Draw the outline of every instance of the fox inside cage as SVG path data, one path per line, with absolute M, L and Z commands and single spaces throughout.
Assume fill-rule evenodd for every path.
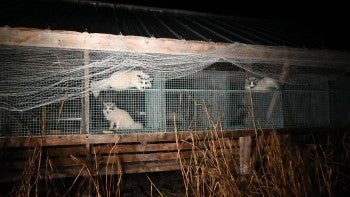
M 243 71 L 220 71 L 204 70 L 181 78 L 167 80 L 161 75 L 152 76 L 142 71 L 119 71 L 101 80 L 90 80 L 89 103 L 89 130 L 90 134 L 148 132 L 161 131 L 172 131 L 176 128 L 180 131 L 203 130 L 209 129 L 212 123 L 219 125 L 223 129 L 250 129 L 257 126 L 260 128 L 283 127 L 284 123 L 283 113 L 290 111 L 290 107 L 283 108 L 282 102 L 281 85 L 279 81 L 268 77 L 247 77 L 247 73 Z M 7 128 L 2 128 L 3 131 L 12 131 L 12 133 L 2 133 L 2 135 L 61 134 L 79 134 L 83 128 L 84 106 L 83 99 L 76 99 L 59 102 L 22 112 L 14 112 L 8 111 L 2 114 L 2 125 L 7 125 Z M 284 99 L 285 103 L 297 94 L 290 94 L 286 91 Z M 287 123 L 291 124 L 292 116 Z M 308 98 L 303 94 L 302 99 Z M 296 100 L 302 98 L 292 98 Z M 78 86 L 83 85 L 79 82 Z M 303 108 L 302 112 L 307 111 Z

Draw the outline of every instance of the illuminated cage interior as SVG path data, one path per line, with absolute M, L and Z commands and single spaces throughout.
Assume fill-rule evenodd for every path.
M 228 62 L 220 62 L 202 57 L 190 61 L 184 56 L 174 56 L 164 58 L 156 55 L 152 55 L 153 67 L 149 66 L 146 61 L 151 57 L 132 54 L 114 55 L 114 52 L 90 51 L 87 66 L 84 57 L 84 51 L 68 49 L 2 46 L 0 63 L 3 68 L 1 76 L 0 118 L 1 136 L 60 135 L 81 134 L 87 132 L 91 134 L 99 134 L 110 133 L 121 134 L 155 132 L 190 131 L 210 130 L 214 124 L 224 130 L 229 130 L 263 128 L 280 128 L 304 126 L 320 126 L 334 124 L 346 124 L 350 122 L 349 111 L 350 89 L 348 76 L 344 76 L 338 80 L 330 80 L 326 77 L 312 77 L 311 68 L 305 75 L 305 70 L 289 74 L 293 77 L 300 75 L 297 80 L 280 83 L 280 88 L 266 91 L 262 91 L 246 88 L 246 79 L 252 75 L 262 80 L 265 76 L 251 71 L 260 71 L 264 67 L 263 73 L 277 74 L 272 76 L 279 76 L 281 73 L 273 73 L 276 67 L 272 64 L 251 64 L 247 67 L 240 67 Z M 134 87 L 117 90 L 110 88 L 106 88 L 100 91 L 98 96 L 92 94 L 93 89 L 85 85 L 109 77 L 118 72 L 136 70 L 151 75 L 151 87 L 140 90 Z M 110 108 L 111 118 L 116 121 L 120 121 L 123 128 L 111 128 L 111 120 L 107 119 L 104 113 L 105 103 L 111 103 L 115 106 Z M 160 67 L 168 61 L 177 62 L 184 61 L 180 64 L 169 63 L 169 67 Z M 120 112 L 113 112 L 117 107 Z M 165 70 L 170 68 L 174 70 Z

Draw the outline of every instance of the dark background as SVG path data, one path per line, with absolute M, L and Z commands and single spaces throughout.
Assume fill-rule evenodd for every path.
M 300 24 L 300 31 L 303 31 L 303 27 L 310 29 L 314 32 L 315 36 L 323 37 L 325 44 L 328 48 L 343 50 L 350 50 L 349 44 L 350 26 L 350 10 L 349 6 L 345 5 L 345 1 L 341 2 L 328 0 L 322 1 L 312 1 L 286 0 L 274 1 L 260 0 L 262 1 L 244 0 L 233 1 L 227 0 L 210 0 L 204 1 L 176 0 L 100 0 L 100 1 L 113 3 L 139 5 L 145 6 L 165 8 L 185 10 L 195 11 L 240 17 L 271 20 L 281 20 L 287 23 Z
M 100 2 L 135 5 L 153 7 L 173 9 L 193 11 L 223 15 L 267 20 L 276 20 L 281 21 L 293 30 L 293 34 L 302 35 L 303 40 L 317 40 L 319 46 L 329 49 L 343 50 L 350 51 L 350 43 L 349 39 L 350 31 L 348 30 L 350 25 L 350 8 L 345 2 L 328 0 L 318 1 L 284 0 L 274 1 L 262 0 L 258 1 L 248 0 L 208 0 L 204 1 L 194 0 L 96 0 L 27 0 L 23 1 L 19 0 L 3 0 L 0 5 L 0 17 L 2 9 L 6 9 L 6 2 L 13 6 L 34 1 L 55 2 L 61 2 L 70 1 L 73 5 L 77 2 Z M 33 4 L 30 9 L 31 9 L 39 4 Z M 15 15 L 18 13 L 9 13 Z M 22 19 L 26 21 L 31 19 Z M 79 15 L 78 11 L 76 14 Z

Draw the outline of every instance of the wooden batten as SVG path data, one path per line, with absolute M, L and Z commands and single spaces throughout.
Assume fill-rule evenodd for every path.
M 88 172 L 89 168 L 100 175 L 105 174 L 154 172 L 176 170 L 180 170 L 179 157 L 185 162 L 195 154 L 199 158 L 209 150 L 213 150 L 220 151 L 220 155 L 224 155 L 233 156 L 239 160 L 242 174 L 249 173 L 250 152 L 253 145 L 252 140 L 257 134 L 268 133 L 275 130 L 256 130 L 238 131 L 227 131 L 215 133 L 209 132 L 175 132 L 121 135 L 86 135 L 30 137 L 0 137 L 0 182 L 13 181 L 19 180 L 24 169 L 31 165 L 35 165 L 40 162 L 43 168 L 48 164 L 51 168 L 42 170 L 49 170 L 50 177 L 76 177 L 78 174 L 84 176 L 91 176 Z M 304 134 L 335 132 L 339 128 L 327 127 L 315 127 L 313 128 L 303 128 L 280 129 L 276 131 L 285 134 L 290 133 L 303 135 Z M 195 141 L 194 147 L 192 142 L 193 138 Z M 89 146 L 88 150 L 85 146 Z
M 286 62 L 291 65 L 297 65 L 301 63 L 309 66 L 322 64 L 341 65 L 350 65 L 350 52 L 326 50 L 311 50 L 299 48 L 283 47 L 256 45 L 237 43 L 232 44 L 198 41 L 191 41 L 163 38 L 151 38 L 136 36 L 129 36 L 94 33 L 51 30 L 44 30 L 28 28 L 20 28 L 0 27 L 0 45 L 12 45 L 23 46 L 44 47 L 67 48 L 73 49 L 92 50 L 121 51 L 125 52 L 146 53 L 172 54 L 177 55 L 210 55 L 230 59 L 244 63 L 260 62 L 261 63 L 274 61 L 279 62 Z
M 0 137 L 1 152 L 0 153 L 0 174 L 7 171 L 8 176 L 4 176 L 0 178 L 0 182 L 5 181 L 11 181 L 20 177 L 9 172 L 22 172 L 29 165 L 28 161 L 35 162 L 48 163 L 55 168 L 52 177 L 64 177 L 75 176 L 88 166 L 92 168 L 99 168 L 101 174 L 126 173 L 137 173 L 176 170 L 180 170 L 179 159 L 190 159 L 194 154 L 198 157 L 202 157 L 206 150 L 222 150 L 222 154 L 239 154 L 239 148 L 238 137 L 254 135 L 255 131 L 228 131 L 215 133 L 202 131 L 197 133 L 189 132 L 178 132 L 176 136 L 174 132 L 162 133 L 134 134 L 124 135 L 87 135 L 31 137 Z M 191 140 L 195 139 L 195 146 Z M 115 169 L 121 165 L 121 169 Z M 86 172 L 82 172 L 82 176 Z
M 173 132 L 159 133 L 130 134 L 122 135 L 91 135 L 87 134 L 77 135 L 44 136 L 44 137 L 39 136 L 23 137 L 0 137 L 0 147 L 28 147 L 41 145 L 44 146 L 52 146 L 77 145 L 84 145 L 88 143 L 93 144 L 110 144 L 133 143 L 135 142 L 145 144 L 149 142 L 156 142 L 175 141 L 176 137 Z M 223 137 L 235 137 L 250 136 L 255 134 L 254 130 L 237 130 L 233 131 L 223 131 L 222 134 Z M 179 140 L 187 140 L 191 138 L 192 132 L 179 132 Z M 197 139 L 203 139 L 208 137 L 208 132 L 196 132 Z

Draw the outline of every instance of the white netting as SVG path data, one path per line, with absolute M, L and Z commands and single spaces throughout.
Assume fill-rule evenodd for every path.
M 87 56 L 83 50 L 63 49 L 51 48 L 10 46 L 2 45 L 0 48 L 0 65 L 2 70 L 0 76 L 0 108 L 13 111 L 23 111 L 64 100 L 68 100 L 85 96 L 92 91 L 101 90 L 104 88 L 144 88 L 117 82 L 120 77 L 120 73 L 127 73 L 130 71 L 139 71 L 145 74 L 145 78 L 137 74 L 137 83 L 141 84 L 149 82 L 152 83 L 152 77 L 156 75 L 160 75 L 166 79 L 178 78 L 195 73 L 204 69 L 217 62 L 230 62 L 232 67 L 238 67 L 257 75 L 270 77 L 279 80 L 283 71 L 283 65 L 287 60 L 283 58 L 279 59 L 246 59 L 239 56 L 235 57 L 233 52 L 231 57 L 223 57 L 222 54 L 228 54 L 234 50 L 235 45 L 229 46 L 224 51 L 216 52 L 215 54 L 189 55 L 151 54 L 125 52 L 89 51 Z M 311 82 L 319 81 L 340 75 L 346 71 L 346 67 L 340 64 L 331 65 L 320 62 L 300 61 L 297 60 L 293 61 L 288 60 L 289 64 L 288 75 L 286 82 L 291 83 L 298 81 L 301 79 Z M 91 83 L 100 81 L 106 79 L 112 79 L 108 82 L 118 83 L 115 86 L 104 83 L 103 87 L 99 89 L 96 85 L 85 87 L 86 82 Z M 125 79 L 133 80 L 130 73 L 130 76 L 123 75 Z M 117 75 L 117 79 L 112 77 Z

